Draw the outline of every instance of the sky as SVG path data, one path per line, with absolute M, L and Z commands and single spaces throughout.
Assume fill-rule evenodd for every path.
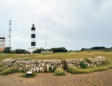
M 78 50 L 82 48 L 88 48 L 96 46 L 99 46 L 112 47 L 112 0 L 0 0 L 0 36 L 4 36 L 7 38 L 6 41 L 6 45 L 8 45 L 8 29 L 9 25 L 8 25 L 10 18 L 12 21 L 12 44 L 11 44 L 13 49 L 18 49 L 22 48 L 23 49 L 27 49 L 30 47 L 30 43 L 31 39 L 30 37 L 32 24 L 35 24 L 36 29 L 36 33 L 37 39 L 36 37 L 37 44 L 37 48 L 41 47 L 45 48 L 46 44 L 46 48 L 57 47 L 65 47 L 70 50 Z

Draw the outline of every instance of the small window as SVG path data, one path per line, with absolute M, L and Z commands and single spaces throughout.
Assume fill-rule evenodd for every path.
M 31 42 L 31 46 L 36 46 L 36 42 Z
M 31 38 L 35 38 L 36 37 L 35 34 L 31 34 Z

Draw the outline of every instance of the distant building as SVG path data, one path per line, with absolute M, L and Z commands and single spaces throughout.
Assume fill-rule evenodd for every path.
M 5 37 L 0 37 L 0 51 L 3 51 L 5 47 Z
M 36 30 L 35 25 L 33 23 L 31 30 L 31 48 L 29 48 L 29 52 L 32 53 L 33 53 L 33 50 L 34 52 L 37 48 L 36 47 L 36 32 L 35 34 Z

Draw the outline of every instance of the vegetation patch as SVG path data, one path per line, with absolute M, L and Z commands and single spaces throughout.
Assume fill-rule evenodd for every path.
M 111 62 L 112 60 L 111 55 L 112 57 L 112 52 L 108 52 L 98 51 L 84 51 L 82 52 L 71 52 L 61 53 L 57 53 L 43 54 L 2 54 L 4 53 L 0 54 L 0 62 L 7 58 L 17 58 L 32 59 L 40 59 L 38 60 L 43 59 L 41 60 L 46 59 L 70 59 L 81 58 L 81 59 L 85 58 L 89 58 L 99 56 L 103 56 L 107 58 L 111 58 Z
M 103 61 L 101 65 L 100 66 L 110 65 L 112 63 L 109 61 Z
M 54 73 L 54 75 L 59 76 L 64 76 L 65 74 L 64 70 L 62 69 L 64 68 L 57 68 Z
M 1 72 L 1 75 L 6 75 L 19 72 L 21 71 L 17 68 L 8 68 L 4 70 Z
M 35 73 L 29 74 L 24 73 L 24 74 L 21 75 L 21 77 L 28 78 L 32 78 L 36 76 L 36 74 Z
M 106 66 L 95 67 L 83 69 L 74 67 L 70 67 L 66 70 L 70 73 L 75 74 L 81 74 L 95 72 L 100 71 L 104 71 L 110 68 L 112 68 L 112 65 L 104 65 Z
M 1 67 L 0 69 L 0 73 L 7 68 L 4 67 Z
M 19 72 L 24 73 L 27 71 L 23 69 L 19 69 Z
M 80 67 L 84 69 L 87 68 L 87 64 L 83 61 L 81 62 L 80 63 Z
M 15 68 L 8 68 L 2 67 L 4 68 L 0 68 L 0 75 L 6 75 L 15 73 L 19 72 L 23 73 L 27 71 L 21 69 Z
M 81 74 L 94 72 L 108 70 L 106 69 L 112 68 L 112 61 L 109 57 L 107 60 L 102 62 L 102 64 L 97 66 L 98 65 L 91 67 L 85 67 L 87 66 L 83 63 L 80 64 L 81 68 L 78 68 L 74 66 L 70 67 L 68 67 L 67 71 L 73 74 Z

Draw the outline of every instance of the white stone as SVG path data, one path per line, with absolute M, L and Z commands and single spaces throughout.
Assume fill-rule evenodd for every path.
M 26 74 L 30 75 L 34 73 L 32 71 L 28 71 Z

